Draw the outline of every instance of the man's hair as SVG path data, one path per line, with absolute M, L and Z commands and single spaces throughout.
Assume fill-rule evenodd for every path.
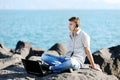
M 69 20 L 69 21 L 74 22 L 79 26 L 80 26 L 80 21 L 79 17 L 71 17 Z

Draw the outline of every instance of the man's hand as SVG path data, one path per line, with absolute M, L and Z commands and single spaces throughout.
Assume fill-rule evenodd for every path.
M 91 64 L 89 67 L 94 69 L 98 71 L 101 71 L 102 73 L 102 71 L 99 66 L 98 67 L 95 63 L 95 66 L 91 66 Z
M 102 73 L 102 71 L 99 67 L 95 66 L 96 67 L 91 67 L 94 69 L 98 71 L 101 71 Z
M 98 67 L 96 66 L 94 62 L 93 57 L 92 55 L 89 47 L 85 47 L 85 51 L 88 58 L 92 66 L 92 68 L 98 71 L 103 71 Z

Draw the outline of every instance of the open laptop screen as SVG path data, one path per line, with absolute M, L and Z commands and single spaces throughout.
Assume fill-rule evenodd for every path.
M 42 66 L 41 68 L 40 63 L 39 61 L 34 61 L 30 60 L 22 59 L 23 64 L 27 72 L 33 74 L 41 76 L 43 76 Z

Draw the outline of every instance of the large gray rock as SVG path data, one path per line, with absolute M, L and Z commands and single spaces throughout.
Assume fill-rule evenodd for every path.
M 116 46 L 108 48 L 104 48 L 100 50 L 93 53 L 93 57 L 96 64 L 99 64 L 102 70 L 108 74 L 117 76 L 120 80 L 120 45 L 119 45 L 117 46 Z M 86 57 L 86 59 L 85 63 L 89 63 L 88 59 Z
M 15 54 L 11 56 L 6 58 L 0 59 L 0 69 L 4 69 L 15 64 L 16 63 L 20 62 L 22 58 L 22 56 L 18 54 Z
M 25 58 L 29 55 L 31 46 L 28 42 L 20 41 L 18 41 L 16 45 L 15 52 L 16 54 L 20 54 L 23 58 Z
M 3 69 L 12 65 L 21 61 L 22 56 L 18 54 L 15 54 L 11 52 L 11 49 L 9 49 L 6 47 L 4 46 L 6 45 L 0 44 L 0 69 Z
M 9 51 L 11 50 L 9 49 L 6 47 L 4 47 L 6 46 L 0 43 L 0 59 L 3 58 L 9 57 L 13 54 Z
M 96 52 L 95 53 L 93 56 L 96 63 L 99 64 L 103 71 L 108 73 L 109 74 L 114 74 L 112 75 L 108 75 L 102 72 L 97 71 L 88 67 L 90 66 L 87 64 L 85 64 L 84 68 L 81 69 L 72 73 L 65 72 L 60 74 L 51 74 L 47 76 L 42 77 L 34 76 L 36 75 L 27 74 L 21 62 L 21 58 L 27 58 L 33 60 L 39 60 L 41 55 L 45 53 L 43 52 L 47 52 L 54 55 L 61 56 L 59 55 L 64 55 L 66 53 L 65 48 L 66 50 L 65 46 L 61 46 L 61 44 L 59 43 L 56 44 L 48 50 L 46 50 L 39 48 L 31 46 L 28 42 L 20 41 L 19 41 L 16 46 L 15 50 L 13 49 L 14 50 L 7 49 L 4 45 L 0 45 L 0 52 L 4 55 L 9 56 L 6 58 L 5 56 L 1 56 L 4 57 L 0 59 L 3 63 L 0 63 L 0 80 L 34 80 L 119 80 L 115 77 L 116 75 L 119 79 L 119 72 L 120 68 L 119 67 L 119 63 L 120 59 L 119 54 L 120 51 L 119 46 L 108 48 L 110 49 L 102 49 Z M 88 63 L 87 61 L 86 59 L 86 63 Z M 7 67 L 10 66 L 12 67 Z
M 35 59 L 39 59 L 36 57 L 36 51 L 38 55 L 38 50 L 39 52 L 42 51 L 39 47 L 39 49 L 31 46 L 28 42 L 18 41 L 18 42 L 15 49 L 10 49 L 6 48 L 3 44 L 0 44 L 0 69 L 4 69 L 15 64 L 16 63 L 22 62 L 21 61 L 22 58 L 26 58 L 30 56 L 31 58 L 31 56 L 35 56 Z
M 46 50 L 40 49 L 34 47 L 34 48 L 31 47 L 29 51 L 29 53 L 26 57 L 26 59 L 30 59 L 33 55 L 35 59 L 36 56 L 36 58 L 41 56 Z
M 64 44 L 61 44 L 61 43 L 57 43 L 53 45 L 50 49 L 47 50 L 44 50 L 45 49 L 37 48 L 37 47 L 33 47 L 32 45 L 29 52 L 30 52 L 29 55 L 26 57 L 26 59 L 35 59 L 35 56 L 41 56 L 42 54 L 44 54 L 44 53 L 52 54 L 56 56 L 64 55 L 66 53 L 66 48 Z M 39 57 L 36 57 L 36 59 Z M 32 56 L 34 56 L 34 58 Z M 31 58 L 32 57 L 32 58 Z
M 72 73 L 66 72 L 58 74 L 52 74 L 42 77 L 37 76 L 26 73 L 26 72 L 22 64 L 15 64 L 14 66 L 7 68 L 3 70 L 0 70 L 0 80 L 119 80 L 113 75 L 108 75 L 102 72 L 97 71 L 88 67 L 90 66 L 87 64 L 84 65 L 84 68 L 81 69 L 77 71 L 75 71 Z
M 32 46 L 30 43 L 23 41 L 18 41 L 16 45 L 15 52 L 15 54 L 20 54 L 23 58 L 28 59 L 32 56 L 40 56 L 45 52 L 43 51 L 47 51 L 46 50 L 36 47 Z
M 59 55 L 64 55 L 66 52 L 66 46 L 65 45 L 60 43 L 57 43 L 53 45 L 49 50 L 53 50 L 58 52 Z
M 41 80 L 119 80 L 113 75 L 109 76 L 111 75 L 106 75 L 105 73 L 97 71 L 94 70 L 89 68 L 90 69 L 86 68 L 83 68 L 85 69 L 81 69 L 77 71 L 75 71 L 72 73 L 68 73 L 54 74 L 49 75 L 45 77 L 41 78 Z
M 22 57 L 23 58 L 25 59 L 36 60 L 40 60 L 41 59 L 40 56 L 45 52 L 50 53 L 48 54 L 52 54 L 58 56 L 63 53 L 65 53 L 64 50 L 65 50 L 63 44 L 58 43 L 53 46 L 50 50 L 44 50 L 44 49 L 32 46 L 30 43 L 22 41 L 18 41 L 16 45 L 16 48 L 14 49 L 10 49 L 6 48 L 3 44 L 0 44 L 0 66 L 1 64 L 0 69 L 3 69 L 15 64 L 16 63 L 21 62 Z

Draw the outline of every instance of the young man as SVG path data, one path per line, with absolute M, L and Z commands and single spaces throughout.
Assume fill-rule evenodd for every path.
M 80 28 L 80 19 L 77 17 L 71 17 L 69 20 L 69 26 L 70 34 L 68 38 L 67 51 L 66 55 L 62 57 L 55 56 L 47 53 L 44 53 L 41 58 L 42 60 L 50 65 L 49 69 L 56 73 L 58 73 L 68 69 L 72 69 L 77 70 L 81 68 L 82 68 L 83 65 L 85 60 L 86 54 L 91 64 L 92 68 L 96 70 L 101 71 L 101 69 L 97 67 L 96 66 L 93 59 L 90 49 L 90 38 L 87 33 L 86 33 L 82 30 Z

